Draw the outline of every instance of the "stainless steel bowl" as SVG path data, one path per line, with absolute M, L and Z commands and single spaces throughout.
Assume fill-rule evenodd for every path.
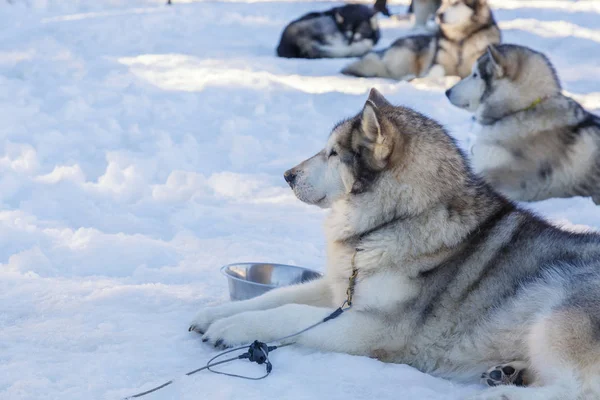
M 316 279 L 321 278 L 322 274 L 316 271 L 301 267 L 281 264 L 261 263 L 236 263 L 223 266 L 220 271 L 227 277 L 229 286 L 230 297 L 232 301 L 249 299 L 260 295 L 274 288 L 284 286 L 301 283 Z

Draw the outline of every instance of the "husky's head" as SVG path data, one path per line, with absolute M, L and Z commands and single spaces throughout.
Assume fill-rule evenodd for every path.
M 305 203 L 317 205 L 324 208 L 328 208 L 337 200 L 343 197 L 364 192 L 374 180 L 375 175 L 386 167 L 398 138 L 382 128 L 379 113 L 390 106 L 380 93 L 372 88 L 369 98 L 363 108 L 362 112 L 353 118 L 338 123 L 333 129 L 324 149 L 295 167 L 285 172 L 284 177 L 298 198 Z
M 471 175 L 461 152 L 439 124 L 410 109 L 393 106 L 373 88 L 360 114 L 335 125 L 323 150 L 286 172 L 284 176 L 297 198 L 306 203 L 333 209 L 349 226 L 337 230 L 349 232 L 365 231 L 369 227 L 405 215 L 417 215 L 443 198 L 450 199 L 464 194 L 463 190 L 457 190 Z
M 379 27 L 377 17 L 377 11 L 363 5 L 353 4 L 344 6 L 333 9 L 333 14 L 338 28 L 343 34 L 348 43 L 357 42 L 365 39 L 369 39 L 373 40 L 373 44 L 377 43 L 380 37 Z
M 438 24 L 446 26 L 457 26 L 457 27 L 471 24 L 481 16 L 482 12 L 489 10 L 486 0 L 443 0 L 441 5 L 436 14 L 436 20 Z
M 512 45 L 490 45 L 485 54 L 481 56 L 473 66 L 471 74 L 463 79 L 447 91 L 446 95 L 452 104 L 458 107 L 463 108 L 474 113 L 477 120 L 483 123 L 491 123 L 498 119 L 515 112 L 526 109 L 536 102 L 559 93 L 561 89 L 559 80 L 553 67 L 547 58 L 542 54 L 522 46 Z

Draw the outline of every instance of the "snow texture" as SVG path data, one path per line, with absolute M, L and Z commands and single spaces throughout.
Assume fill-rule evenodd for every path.
M 375 86 L 395 103 L 410 106 L 442 122 L 467 150 L 474 135 L 469 114 L 450 106 L 443 93 L 453 79 L 407 83 L 349 78 L 337 73 L 347 60 L 286 60 L 273 57 L 283 25 L 307 11 L 329 8 L 334 3 L 284 2 L 176 2 L 171 8 L 156 0 L 12 0 L 12 4 L 0 0 L 0 361 L 0 399 L 120 399 L 199 367 L 216 352 L 200 342 L 198 335 L 187 332 L 188 324 L 198 307 L 228 301 L 226 281 L 219 273 L 219 266 L 236 261 L 272 261 L 323 269 L 324 261 L 323 212 L 298 202 L 282 180 L 282 172 L 320 149 L 334 123 L 359 111 L 370 87 Z M 372 359 L 288 347 L 273 354 L 274 372 L 266 381 L 245 381 L 203 372 L 184 379 L 143 399 L 433 399 L 459 399 L 477 389 L 428 376 L 408 366 L 382 363 Z M 540 0 L 497 0 L 492 3 L 506 42 L 523 44 L 547 53 L 556 65 L 566 91 L 592 111 L 600 109 L 600 3 L 594 1 Z M 560 224 L 576 231 L 600 227 L 600 212 L 589 199 L 578 198 L 527 205 Z M 383 19 L 381 48 L 408 31 L 408 23 Z M 255 374 L 264 372 L 257 366 L 240 362 L 227 370 Z M 407 3 L 392 3 L 393 12 L 404 12 Z

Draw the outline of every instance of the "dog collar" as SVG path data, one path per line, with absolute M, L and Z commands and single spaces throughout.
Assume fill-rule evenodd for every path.
M 535 107 L 542 102 L 546 98 L 539 97 L 533 101 L 530 105 L 522 110 L 522 111 L 526 111 L 531 109 Z
M 552 96 L 547 96 L 545 97 L 539 97 L 534 100 L 531 104 L 524 108 L 515 111 L 505 115 L 499 118 L 486 120 L 482 120 L 478 119 L 474 116 L 472 118 L 477 121 L 481 125 L 492 125 L 506 118 L 522 112 L 528 111 L 534 108 L 541 103 L 546 100 Z
M 547 97 L 539 97 L 535 99 L 531 104 L 524 108 L 516 111 L 509 115 L 517 114 L 518 113 L 527 111 L 531 110 L 541 103 L 547 99 L 549 98 Z

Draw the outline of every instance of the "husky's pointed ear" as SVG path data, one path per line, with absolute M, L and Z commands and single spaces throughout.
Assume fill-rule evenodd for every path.
M 387 7 L 387 0 L 376 0 L 374 5 L 373 8 L 375 15 L 376 13 L 380 12 L 386 16 L 390 17 L 390 12 L 388 8 Z
M 334 14 L 335 19 L 338 24 L 341 25 L 344 23 L 344 18 L 340 13 L 336 11 Z
M 369 99 L 364 106 L 361 117 L 361 128 L 367 140 L 371 143 L 373 154 L 377 167 L 382 168 L 384 167 L 391 153 L 392 147 L 392 140 L 388 136 L 382 126 L 380 112 L 375 104 Z
M 372 102 L 375 106 L 380 108 L 386 106 L 390 106 L 391 104 L 385 98 L 377 89 L 373 88 L 370 89 L 368 100 Z
M 381 134 L 381 128 L 379 120 L 379 116 L 377 114 L 377 106 L 369 99 L 365 104 L 362 112 L 361 119 L 361 127 L 364 134 L 370 141 L 377 141 Z
M 505 61 L 504 57 L 492 43 L 487 48 L 487 53 L 490 59 L 490 64 L 492 67 L 492 73 L 498 78 L 502 78 L 505 74 Z

